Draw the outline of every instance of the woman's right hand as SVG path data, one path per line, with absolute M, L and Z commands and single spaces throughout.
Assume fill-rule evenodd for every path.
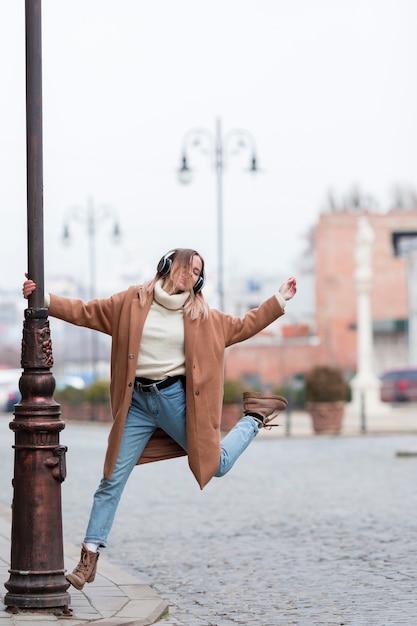
M 25 275 L 27 279 L 28 280 L 24 281 L 22 290 L 23 296 L 24 298 L 28 299 L 29 297 L 36 288 L 36 285 L 34 281 L 30 279 L 28 279 L 28 275 L 26 272 Z

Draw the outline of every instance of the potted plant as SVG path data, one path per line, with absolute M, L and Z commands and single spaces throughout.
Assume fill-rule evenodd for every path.
M 61 406 L 61 413 L 64 420 L 72 419 L 82 421 L 97 421 L 106 422 L 112 420 L 109 396 L 109 382 L 102 380 L 96 380 L 90 387 L 82 389 L 78 389 L 71 387 L 56 391 L 54 395 L 56 400 Z
M 90 387 L 87 388 L 86 393 L 86 398 L 90 405 L 90 419 L 93 421 L 112 421 L 111 407 L 110 402 L 110 385 L 108 380 L 100 380 L 98 379 L 93 382 Z
M 242 395 L 245 390 L 243 383 L 239 380 L 231 379 L 226 379 L 224 383 L 224 390 L 223 405 L 221 421 L 221 425 L 220 427 L 222 432 L 227 432 L 231 430 L 242 416 Z
M 345 405 L 348 398 L 348 386 L 340 369 L 335 367 L 321 366 L 316 366 L 305 375 L 305 387 L 306 409 L 310 414 L 312 418 L 314 432 L 318 434 L 338 434 L 341 432 L 343 419 L 345 411 Z

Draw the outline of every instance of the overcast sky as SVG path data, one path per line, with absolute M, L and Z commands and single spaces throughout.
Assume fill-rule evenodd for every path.
M 123 274 L 127 282 L 152 276 L 160 255 L 175 246 L 196 247 L 206 259 L 209 277 L 214 280 L 217 266 L 216 180 L 210 156 L 190 146 L 189 156 L 194 176 L 189 186 L 179 185 L 177 176 L 184 136 L 190 129 L 203 128 L 214 135 L 216 117 L 222 120 L 225 155 L 223 199 L 225 276 L 236 272 L 292 275 L 307 232 L 314 224 L 330 190 L 341 199 L 355 185 L 376 198 L 383 210 L 388 206 L 393 184 L 417 188 L 417 36 L 417 1 L 411 0 L 155 0 L 43 0 L 43 82 L 45 258 L 46 287 L 53 276 L 63 272 L 85 283 L 88 275 L 87 223 L 75 218 L 76 210 L 85 211 L 90 197 L 98 212 L 107 209 L 109 216 L 97 221 L 97 272 L 100 291 L 112 291 L 116 276 Z M 23 0 L 0 0 L 0 59 L 1 69 L 0 126 L 1 216 L 0 243 L 1 287 L 19 289 L 26 266 L 25 20 Z M 261 171 L 256 177 L 246 173 L 249 152 L 234 153 L 225 136 L 233 129 L 246 129 L 254 138 Z M 112 219 L 116 215 L 123 233 L 122 243 L 116 248 L 110 238 Z M 62 246 L 62 227 L 68 218 L 72 237 L 70 246 Z

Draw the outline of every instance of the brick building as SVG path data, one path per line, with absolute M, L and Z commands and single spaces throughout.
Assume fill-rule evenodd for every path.
M 314 275 L 315 287 L 314 318 L 290 323 L 284 318 L 271 325 L 265 332 L 245 343 L 229 348 L 226 359 L 226 378 L 242 378 L 246 383 L 271 389 L 290 380 L 294 374 L 305 372 L 316 364 L 338 365 L 349 375 L 356 371 L 357 335 L 356 331 L 357 313 L 357 296 L 355 282 L 356 259 L 355 254 L 359 216 L 367 215 L 375 236 L 372 249 L 373 279 L 371 295 L 375 363 L 374 368 L 377 374 L 387 367 L 407 364 L 407 331 L 408 309 L 407 263 L 404 257 L 395 255 L 393 243 L 394 233 L 417 233 L 417 210 L 394 210 L 383 214 L 341 211 L 321 214 L 315 230 L 314 244 L 315 270 Z

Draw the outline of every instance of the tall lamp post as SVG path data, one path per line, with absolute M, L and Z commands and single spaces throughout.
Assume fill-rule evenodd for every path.
M 9 425 L 15 434 L 10 579 L 4 584 L 8 591 L 4 598 L 5 605 L 12 607 L 33 608 L 68 607 L 70 597 L 67 591 L 69 585 L 64 575 L 61 497 L 61 484 L 66 475 L 65 462 L 66 447 L 59 444 L 59 434 L 66 424 L 60 419 L 60 406 L 53 399 L 55 383 L 51 370 L 53 364 L 52 347 L 47 310 L 44 306 L 43 211 L 42 79 L 41 0 L 26 0 L 25 8 L 26 30 L 26 110 L 28 273 L 38 286 L 29 298 L 23 329 L 21 360 L 23 371 L 19 383 L 22 399 L 15 407 L 13 422 Z
M 95 206 L 93 200 L 89 197 L 86 208 L 78 207 L 74 207 L 69 210 L 66 221 L 64 223 L 63 236 L 64 243 L 69 243 L 71 238 L 69 222 L 73 220 L 82 223 L 86 226 L 88 245 L 89 274 L 88 295 L 89 300 L 95 299 L 96 295 L 97 274 L 96 267 L 96 238 L 98 226 L 102 224 L 104 220 L 109 219 L 113 221 L 112 236 L 114 243 L 119 243 L 121 235 L 120 228 L 116 213 L 110 207 L 104 206 Z M 91 361 L 93 378 L 97 378 L 98 370 L 98 337 L 96 332 L 91 332 Z
M 222 135 L 221 120 L 217 117 L 214 134 L 204 128 L 197 128 L 189 130 L 184 137 L 182 148 L 181 165 L 178 172 L 180 182 L 184 184 L 190 183 L 192 178 L 192 170 L 189 166 L 188 151 L 192 148 L 199 148 L 203 150 L 204 144 L 208 144 L 210 153 L 213 160 L 216 176 L 217 229 L 217 240 L 218 268 L 217 287 L 220 310 L 224 310 L 224 265 L 223 258 L 224 254 L 223 235 L 223 173 L 226 162 L 225 156 L 234 141 L 235 153 L 245 149 L 250 151 L 250 161 L 248 171 L 254 173 L 258 171 L 255 141 L 251 133 L 244 129 L 233 129 Z

